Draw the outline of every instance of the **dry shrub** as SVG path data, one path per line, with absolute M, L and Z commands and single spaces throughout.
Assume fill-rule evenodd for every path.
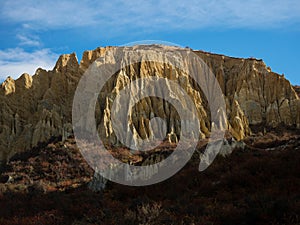
M 124 219 L 125 224 L 141 224 L 145 225 L 156 224 L 157 219 L 162 212 L 163 211 L 161 203 L 153 202 L 155 203 L 142 204 L 144 205 L 139 206 L 134 210 L 130 210 L 128 209 L 125 214 Z

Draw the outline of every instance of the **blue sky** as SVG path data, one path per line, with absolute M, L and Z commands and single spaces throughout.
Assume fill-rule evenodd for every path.
M 63 0 L 43 1 L 0 0 L 0 81 L 10 75 L 15 78 L 19 77 L 24 71 L 32 75 L 38 67 L 52 69 L 57 59 L 60 54 L 76 52 L 80 61 L 83 50 L 94 49 L 99 46 L 116 45 L 123 45 L 130 42 L 146 40 L 157 40 L 166 41 L 193 48 L 238 57 L 252 57 L 261 58 L 276 72 L 283 74 L 294 84 L 300 84 L 300 42 L 300 0 L 255 0 L 249 1 L 227 0 L 195 0 L 185 1 L 169 0 L 153 1 L 97 0 L 67 1 Z

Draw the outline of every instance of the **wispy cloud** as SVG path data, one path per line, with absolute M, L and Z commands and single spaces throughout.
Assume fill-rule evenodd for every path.
M 24 46 L 37 47 L 41 45 L 41 43 L 38 36 L 28 36 L 21 34 L 17 34 L 17 38 L 20 42 L 19 44 L 22 46 Z
M 48 49 L 44 49 L 38 50 L 31 52 L 27 52 L 21 48 L 13 48 L 11 49 L 0 50 L 0 80 L 3 80 L 7 78 L 7 76 L 11 76 L 15 78 L 19 77 L 21 74 L 26 73 L 33 74 L 39 66 L 40 67 L 46 69 L 51 69 L 53 68 L 58 57 L 55 53 Z
M 300 1 L 296 0 L 254 0 L 250 1 L 232 0 L 192 0 L 188 1 L 170 0 L 163 0 L 157 1 L 151 0 L 131 1 L 121 0 L 99 1 L 88 0 L 78 1 L 55 0 L 51 1 L 42 1 L 37 4 L 32 0 L 23 1 L 19 0 L 13 1 L 4 1 L 0 15 L 12 21 L 25 24 L 28 26 L 50 29 L 96 25 L 102 28 L 109 28 L 110 26 L 121 27 L 126 27 L 126 29 L 140 28 L 165 29 L 175 29 L 180 28 L 188 29 L 203 28 L 211 26 L 216 26 L 241 28 L 245 27 L 249 28 L 259 28 L 280 27 L 287 23 L 299 23 L 300 19 Z

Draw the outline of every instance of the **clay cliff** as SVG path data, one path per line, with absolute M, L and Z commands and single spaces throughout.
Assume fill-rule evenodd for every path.
M 91 64 L 100 57 L 112 63 L 116 60 L 117 54 L 111 54 L 111 52 L 123 51 L 125 47 L 106 47 L 84 52 L 80 64 L 74 53 L 60 56 L 53 70 L 47 71 L 39 68 L 34 75 L 24 74 L 16 80 L 9 77 L 2 83 L 0 90 L 0 160 L 5 161 L 17 152 L 25 151 L 36 146 L 40 143 L 49 141 L 52 137 L 62 137 L 63 139 L 72 134 L 72 106 L 74 94 L 80 78 Z M 300 128 L 300 99 L 290 82 L 282 76 L 271 71 L 262 60 L 235 58 L 199 51 L 194 51 L 212 70 L 219 82 L 226 99 L 226 116 L 228 120 L 227 128 L 233 137 L 238 140 L 242 140 L 253 132 L 252 127 L 257 126 L 263 127 L 267 126 L 275 128 L 281 126 Z M 178 81 L 191 97 L 197 108 L 201 121 L 201 138 L 207 137 L 211 128 L 210 117 L 206 101 L 200 88 L 182 72 L 178 71 L 173 72 L 167 65 L 160 65 L 153 62 L 143 62 L 131 65 L 113 76 L 101 91 L 96 109 L 98 128 L 101 137 L 110 143 L 116 144 L 116 139 L 111 127 L 110 112 L 112 104 L 111 99 L 129 82 L 137 78 L 154 74 Z M 130 117 L 130 122 L 132 123 L 135 135 L 144 138 L 149 138 L 149 120 L 155 115 L 166 119 L 167 125 L 167 138 L 172 142 L 176 142 L 180 131 L 179 120 L 176 110 L 161 99 L 147 98 L 138 103 Z M 132 56 L 128 55 L 126 59 L 130 62 Z M 117 110 L 123 110 L 120 106 Z

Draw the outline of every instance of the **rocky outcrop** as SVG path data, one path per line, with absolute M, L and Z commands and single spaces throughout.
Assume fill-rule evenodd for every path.
M 35 146 L 40 142 L 48 141 L 51 137 L 60 136 L 68 136 L 72 131 L 71 120 L 72 100 L 76 86 L 81 75 L 78 71 L 70 70 L 74 66 L 79 66 L 77 60 L 75 65 L 68 63 L 72 59 L 72 55 L 64 55 L 58 60 L 57 65 L 53 71 L 46 71 L 42 69 L 38 69 L 33 77 L 25 73 L 18 79 L 14 81 L 12 78 L 8 78 L 2 85 L 0 92 L 0 100 L 1 104 L 0 115 L 0 159 L 5 160 L 15 153 L 29 149 Z
M 198 53 L 213 69 L 224 91 L 228 101 L 227 107 L 240 107 L 248 120 L 250 125 L 264 124 L 275 127 L 282 123 L 286 125 L 297 125 L 300 129 L 299 118 L 299 98 L 289 82 L 284 77 L 273 72 L 267 67 L 262 60 L 250 59 L 240 59 L 227 57 L 219 55 L 212 55 L 207 53 L 199 52 Z M 232 119 L 232 114 L 228 116 Z M 233 108 L 231 111 L 234 112 Z
M 34 75 L 23 74 L 19 79 L 15 80 L 9 77 L 2 83 L 0 91 L 0 160 L 7 160 L 14 154 L 37 146 L 39 142 L 46 142 L 52 137 L 60 136 L 64 138 L 72 133 L 72 106 L 75 90 L 81 77 L 88 67 L 99 57 L 106 57 L 108 62 L 114 63 L 116 55 L 111 52 L 122 51 L 124 47 L 106 47 L 84 52 L 80 65 L 74 53 L 60 56 L 53 70 L 49 72 L 39 68 Z M 263 124 L 274 127 L 283 125 L 300 127 L 300 100 L 290 83 L 284 77 L 273 72 L 267 67 L 262 60 L 234 58 L 200 51 L 194 52 L 205 61 L 217 78 L 225 97 L 227 109 L 226 114 L 228 121 L 227 128 L 236 140 L 240 140 L 251 134 L 251 125 Z M 197 107 L 198 113 L 201 120 L 201 138 L 208 136 L 211 128 L 210 121 L 210 115 L 206 101 L 199 87 L 183 73 L 178 70 L 171 74 L 172 68 L 155 63 L 144 62 L 131 65 L 118 73 L 107 82 L 100 95 L 96 110 L 98 129 L 101 137 L 114 144 L 117 142 L 111 125 L 110 114 L 113 99 L 122 89 L 129 82 L 139 77 L 144 77 L 155 74 L 177 81 L 181 86 L 191 97 Z M 177 142 L 180 133 L 179 118 L 175 108 L 163 100 L 150 97 L 140 101 L 133 109 L 130 119 L 135 135 L 144 138 L 149 138 L 149 120 L 156 116 L 166 119 L 167 125 L 167 138 L 172 142 Z

